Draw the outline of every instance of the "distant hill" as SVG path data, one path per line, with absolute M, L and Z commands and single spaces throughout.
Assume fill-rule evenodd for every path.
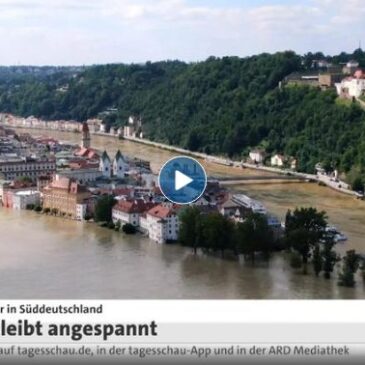
M 52 75 L 57 74 L 58 76 L 62 75 L 69 76 L 74 75 L 86 69 L 84 66 L 70 66 L 66 67 L 60 66 L 10 66 L 8 67 L 4 66 L 0 66 L 0 80 L 2 83 L 7 82 L 13 83 L 15 81 L 24 81 L 27 79 L 31 80 L 32 78 L 44 79 Z
M 334 166 L 345 172 L 363 173 L 365 168 L 365 112 L 355 104 L 337 103 L 335 91 L 323 91 L 308 87 L 286 87 L 279 89 L 278 84 L 286 75 L 313 67 L 313 61 L 323 58 L 330 62 L 341 63 L 354 59 L 365 67 L 365 53 L 358 49 L 352 54 L 343 53 L 330 58 L 319 53 L 300 56 L 288 51 L 271 55 L 267 54 L 244 58 L 232 57 L 210 58 L 203 62 L 187 64 L 179 61 L 171 61 L 130 65 L 116 64 L 93 66 L 82 69 L 73 69 L 62 68 L 58 70 L 26 73 L 10 72 L 4 79 L 4 68 L 0 68 L 0 111 L 26 116 L 32 115 L 49 119 L 75 119 L 81 121 L 113 108 L 118 110 L 105 116 L 107 123 L 118 125 L 125 124 L 130 114 L 143 116 L 144 134 L 150 139 L 182 146 L 192 150 L 242 157 L 251 147 L 262 146 L 269 152 L 279 152 L 298 158 L 300 170 L 311 172 L 318 161 L 322 161 L 326 166 Z

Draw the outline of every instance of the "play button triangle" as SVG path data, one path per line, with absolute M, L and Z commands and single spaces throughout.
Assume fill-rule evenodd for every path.
M 193 182 L 193 179 L 177 170 L 175 172 L 175 190 L 177 191 L 181 189 L 186 186 L 192 182 Z

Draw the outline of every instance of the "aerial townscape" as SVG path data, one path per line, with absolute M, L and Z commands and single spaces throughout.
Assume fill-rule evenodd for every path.
M 268 259 L 271 254 L 291 248 L 292 253 L 288 259 L 293 269 L 308 271 L 308 262 L 311 257 L 316 276 L 323 271 L 326 278 L 330 278 L 336 263 L 341 260 L 334 249 L 337 243 L 347 242 L 347 237 L 334 226 L 329 224 L 327 214 L 312 208 L 296 208 L 294 212 L 288 211 L 284 222 L 271 214 L 262 203 L 246 195 L 230 189 L 225 178 L 218 179 L 210 178 L 202 197 L 187 206 L 179 205 L 168 201 L 161 191 L 156 174 L 151 170 L 150 162 L 124 155 L 119 149 L 114 156 L 92 147 L 92 135 L 143 142 L 142 121 L 131 115 L 124 127 L 106 132 L 103 121 L 98 119 L 92 119 L 82 123 L 60 121 L 48 122 L 33 118 L 22 118 L 4 113 L 1 117 L 0 134 L 0 192 L 1 203 L 4 208 L 16 210 L 30 210 L 44 215 L 80 221 L 94 222 L 100 226 L 128 235 L 137 234 L 148 237 L 151 241 L 161 244 L 178 242 L 193 249 L 194 254 L 201 250 L 206 253 L 220 253 L 221 257 L 233 255 L 239 260 L 255 262 L 259 256 Z M 197 157 L 205 159 L 206 163 L 241 169 L 249 168 L 281 173 L 283 179 L 299 178 L 308 182 L 319 182 L 347 195 L 353 192 L 348 184 L 339 180 L 337 171 L 328 174 L 319 162 L 316 167 L 317 175 L 297 173 L 296 158 L 275 154 L 268 159 L 263 149 L 252 149 L 245 160 L 239 161 L 198 153 Z M 350 249 L 345 257 L 339 284 L 351 287 L 355 286 L 355 270 L 348 272 L 347 265 L 353 265 L 356 261 L 359 268 L 363 256 Z M 79 144 L 64 142 L 48 136 L 34 136 L 26 131 L 32 129 L 44 133 L 53 130 L 72 133 L 80 138 Z M 177 147 L 177 151 L 192 153 Z M 364 197 L 359 192 L 356 197 Z
M 171 61 L 131 65 L 118 64 L 63 68 L 18 66 L 0 69 L 0 214 L 11 212 L 23 222 L 35 219 L 34 224 L 58 225 L 61 220 L 76 235 L 77 229 L 82 229 L 81 241 L 89 234 L 101 235 L 97 242 L 119 242 L 118 248 L 125 250 L 112 258 L 133 255 L 122 243 L 136 240 L 144 245 L 137 256 L 153 243 L 163 255 L 163 265 L 170 266 L 171 247 L 184 249 L 175 261 L 182 264 L 187 253 L 202 261 L 194 261 L 192 273 L 219 261 L 229 269 L 233 261 L 238 277 L 243 269 L 249 277 L 262 275 L 262 265 L 274 276 L 286 271 L 283 280 L 304 280 L 289 292 L 267 289 L 265 296 L 341 297 L 352 296 L 363 298 L 364 294 L 359 281 L 365 280 L 365 250 L 361 244 L 363 239 L 365 168 L 363 136 L 365 117 L 365 53 L 359 48 L 352 53 L 329 57 L 317 52 L 300 56 L 291 51 L 240 58 L 236 57 L 210 58 L 197 64 Z M 175 155 L 195 157 L 207 169 L 208 179 L 205 191 L 197 200 L 185 205 L 170 201 L 162 191 L 158 177 L 162 164 Z M 313 285 L 318 286 L 316 293 L 298 290 L 310 274 L 313 278 Z M 225 295 L 225 280 L 208 296 Z M 257 288 L 251 287 L 249 297 L 257 297 Z M 192 287 L 185 288 L 188 297 L 194 295 Z M 233 297 L 242 297 L 238 285 Z M 175 283 L 181 282 L 174 269 Z M 255 281 L 244 281 L 241 285 L 250 285 Z M 116 296 L 125 293 L 118 287 Z M 92 236 L 85 242 L 95 242 Z M 101 260 L 96 254 L 91 260 Z
M 121 229 L 143 232 L 155 242 L 162 243 L 177 241 L 179 228 L 178 210 L 182 207 L 168 202 L 157 185 L 157 176 L 150 169 L 149 162 L 131 158 L 123 155 L 120 150 L 111 158 L 106 151 L 99 151 L 93 148 L 89 124 L 93 125 L 94 121 L 73 125 L 72 129 L 79 126 L 80 145 L 65 144 L 49 137 L 33 137 L 27 133 L 19 133 L 0 125 L 1 137 L 1 145 L 0 173 L 2 178 L 0 194 L 3 207 L 19 210 L 35 210 L 61 217 L 82 221 L 94 218 L 104 223 L 117 225 Z M 192 204 L 205 212 L 219 212 L 223 215 L 231 217 L 241 222 L 249 212 L 266 215 L 267 211 L 260 203 L 241 194 L 231 194 L 215 180 L 209 180 L 205 195 Z M 281 226 L 278 220 L 268 216 L 268 223 L 276 232 L 278 237 L 281 233 Z M 116 200 L 108 209 L 96 211 L 109 196 Z M 5 115 L 6 120 L 5 125 L 13 125 L 14 117 Z M 133 122 L 132 116 L 125 128 L 128 136 Z M 26 127 L 28 121 L 24 120 Z

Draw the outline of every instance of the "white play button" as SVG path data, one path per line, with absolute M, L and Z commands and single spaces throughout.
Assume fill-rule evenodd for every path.
M 199 162 L 193 158 L 184 156 L 177 156 L 167 161 L 161 168 L 158 178 L 158 185 L 160 188 L 163 195 L 171 202 L 177 204 L 190 204 L 198 199 L 203 195 L 207 185 L 207 178 L 205 170 Z
M 175 172 L 175 190 L 177 191 L 181 189 L 186 186 L 192 182 L 193 182 L 193 179 L 177 170 Z

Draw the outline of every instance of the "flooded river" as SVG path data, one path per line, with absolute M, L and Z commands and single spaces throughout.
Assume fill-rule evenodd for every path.
M 50 299 L 65 298 L 98 299 L 139 298 L 154 299 L 290 299 L 365 298 L 365 291 L 360 280 L 356 289 L 338 288 L 336 280 L 328 281 L 298 274 L 291 270 L 280 255 L 275 256 L 269 263 L 253 268 L 250 264 L 242 265 L 236 262 L 212 257 L 192 255 L 190 251 L 176 245 L 158 245 L 138 235 L 128 236 L 87 223 L 83 223 L 44 216 L 31 212 L 17 212 L 0 208 L 0 298 L 37 298 Z M 364 203 L 313 184 L 263 184 L 239 186 L 235 188 L 261 200 L 271 212 L 282 218 L 288 208 L 311 205 L 327 211 L 331 222 L 339 227 L 349 238 L 349 242 L 341 247 L 342 252 L 350 247 L 365 252 L 365 224 Z M 92 136 L 92 143 L 95 148 L 106 149 L 112 154 L 119 148 L 128 155 L 150 160 L 154 169 L 158 169 L 174 153 L 139 144 L 109 139 L 99 136 Z M 243 170 L 209 164 L 205 164 L 209 174 L 220 175 L 259 174 L 255 171 Z M 47 135 L 77 143 L 80 135 L 47 131 Z

